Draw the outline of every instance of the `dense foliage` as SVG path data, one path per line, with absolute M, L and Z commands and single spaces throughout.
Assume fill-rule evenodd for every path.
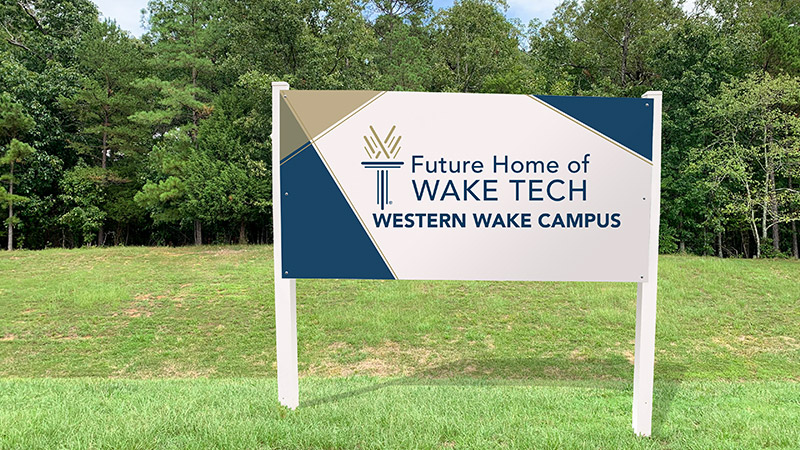
M 270 81 L 285 80 L 297 89 L 364 89 L 620 96 L 639 96 L 648 90 L 664 90 L 664 130 L 661 251 L 750 257 L 798 255 L 798 223 L 800 216 L 800 54 L 800 0 L 699 0 L 689 12 L 679 0 L 565 0 L 546 23 L 507 20 L 503 0 L 458 0 L 448 9 L 434 10 L 429 0 L 150 0 L 145 17 L 149 31 L 139 40 L 109 21 L 99 22 L 97 8 L 87 0 L 4 0 L 0 9 L 0 146 L 0 203 L 9 211 L 2 231 L 11 247 L 40 248 L 58 246 L 209 243 L 270 241 Z

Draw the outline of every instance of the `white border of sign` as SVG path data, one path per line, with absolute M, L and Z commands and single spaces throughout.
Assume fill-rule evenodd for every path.
M 661 91 L 649 91 L 642 96 L 653 100 L 653 126 L 651 203 L 650 218 L 650 236 L 648 246 L 649 269 L 648 282 L 639 282 L 637 288 L 637 296 L 632 423 L 635 435 L 651 436 L 654 363 L 658 257 L 658 238 L 660 215 L 662 97 Z M 281 257 L 281 199 L 280 168 L 280 101 L 281 91 L 290 90 L 289 84 L 285 82 L 272 82 L 272 147 L 274 264 L 278 397 L 281 404 L 292 409 L 299 407 L 299 387 L 297 353 L 296 290 L 296 280 L 284 278 Z

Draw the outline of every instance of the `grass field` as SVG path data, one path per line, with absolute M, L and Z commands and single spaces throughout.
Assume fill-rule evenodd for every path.
M 276 402 L 271 247 L 246 247 L 119 248 L 0 253 L 0 448 L 255 448 L 538 448 L 800 448 L 800 262 L 784 260 L 727 260 L 682 256 L 661 256 L 660 269 L 653 438 L 633 438 L 630 417 L 635 301 L 634 284 L 481 282 L 409 282 L 298 280 L 298 327 L 302 406 L 296 411 L 284 410 Z

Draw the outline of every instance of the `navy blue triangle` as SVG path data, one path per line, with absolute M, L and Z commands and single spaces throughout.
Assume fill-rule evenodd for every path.
M 282 261 L 285 278 L 343 278 L 366 279 L 394 279 L 393 275 L 318 155 L 316 149 L 308 143 L 306 148 L 287 159 L 280 167 L 281 187 Z
M 584 97 L 549 96 L 535 96 L 544 102 L 625 146 L 648 160 L 652 160 L 653 116 L 653 100 L 636 98 Z

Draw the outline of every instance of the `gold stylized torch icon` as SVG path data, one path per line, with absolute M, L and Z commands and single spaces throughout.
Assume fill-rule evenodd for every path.
M 402 166 L 404 162 L 395 160 L 401 148 L 399 145 L 402 136 L 393 136 L 396 126 L 392 126 L 385 138 L 381 139 L 373 126 L 370 126 L 370 134 L 363 137 L 366 143 L 365 150 L 371 160 L 362 162 L 363 166 L 368 169 L 376 169 L 377 196 L 377 202 L 383 211 L 386 204 L 391 204 L 389 197 L 389 169 L 395 169 Z

